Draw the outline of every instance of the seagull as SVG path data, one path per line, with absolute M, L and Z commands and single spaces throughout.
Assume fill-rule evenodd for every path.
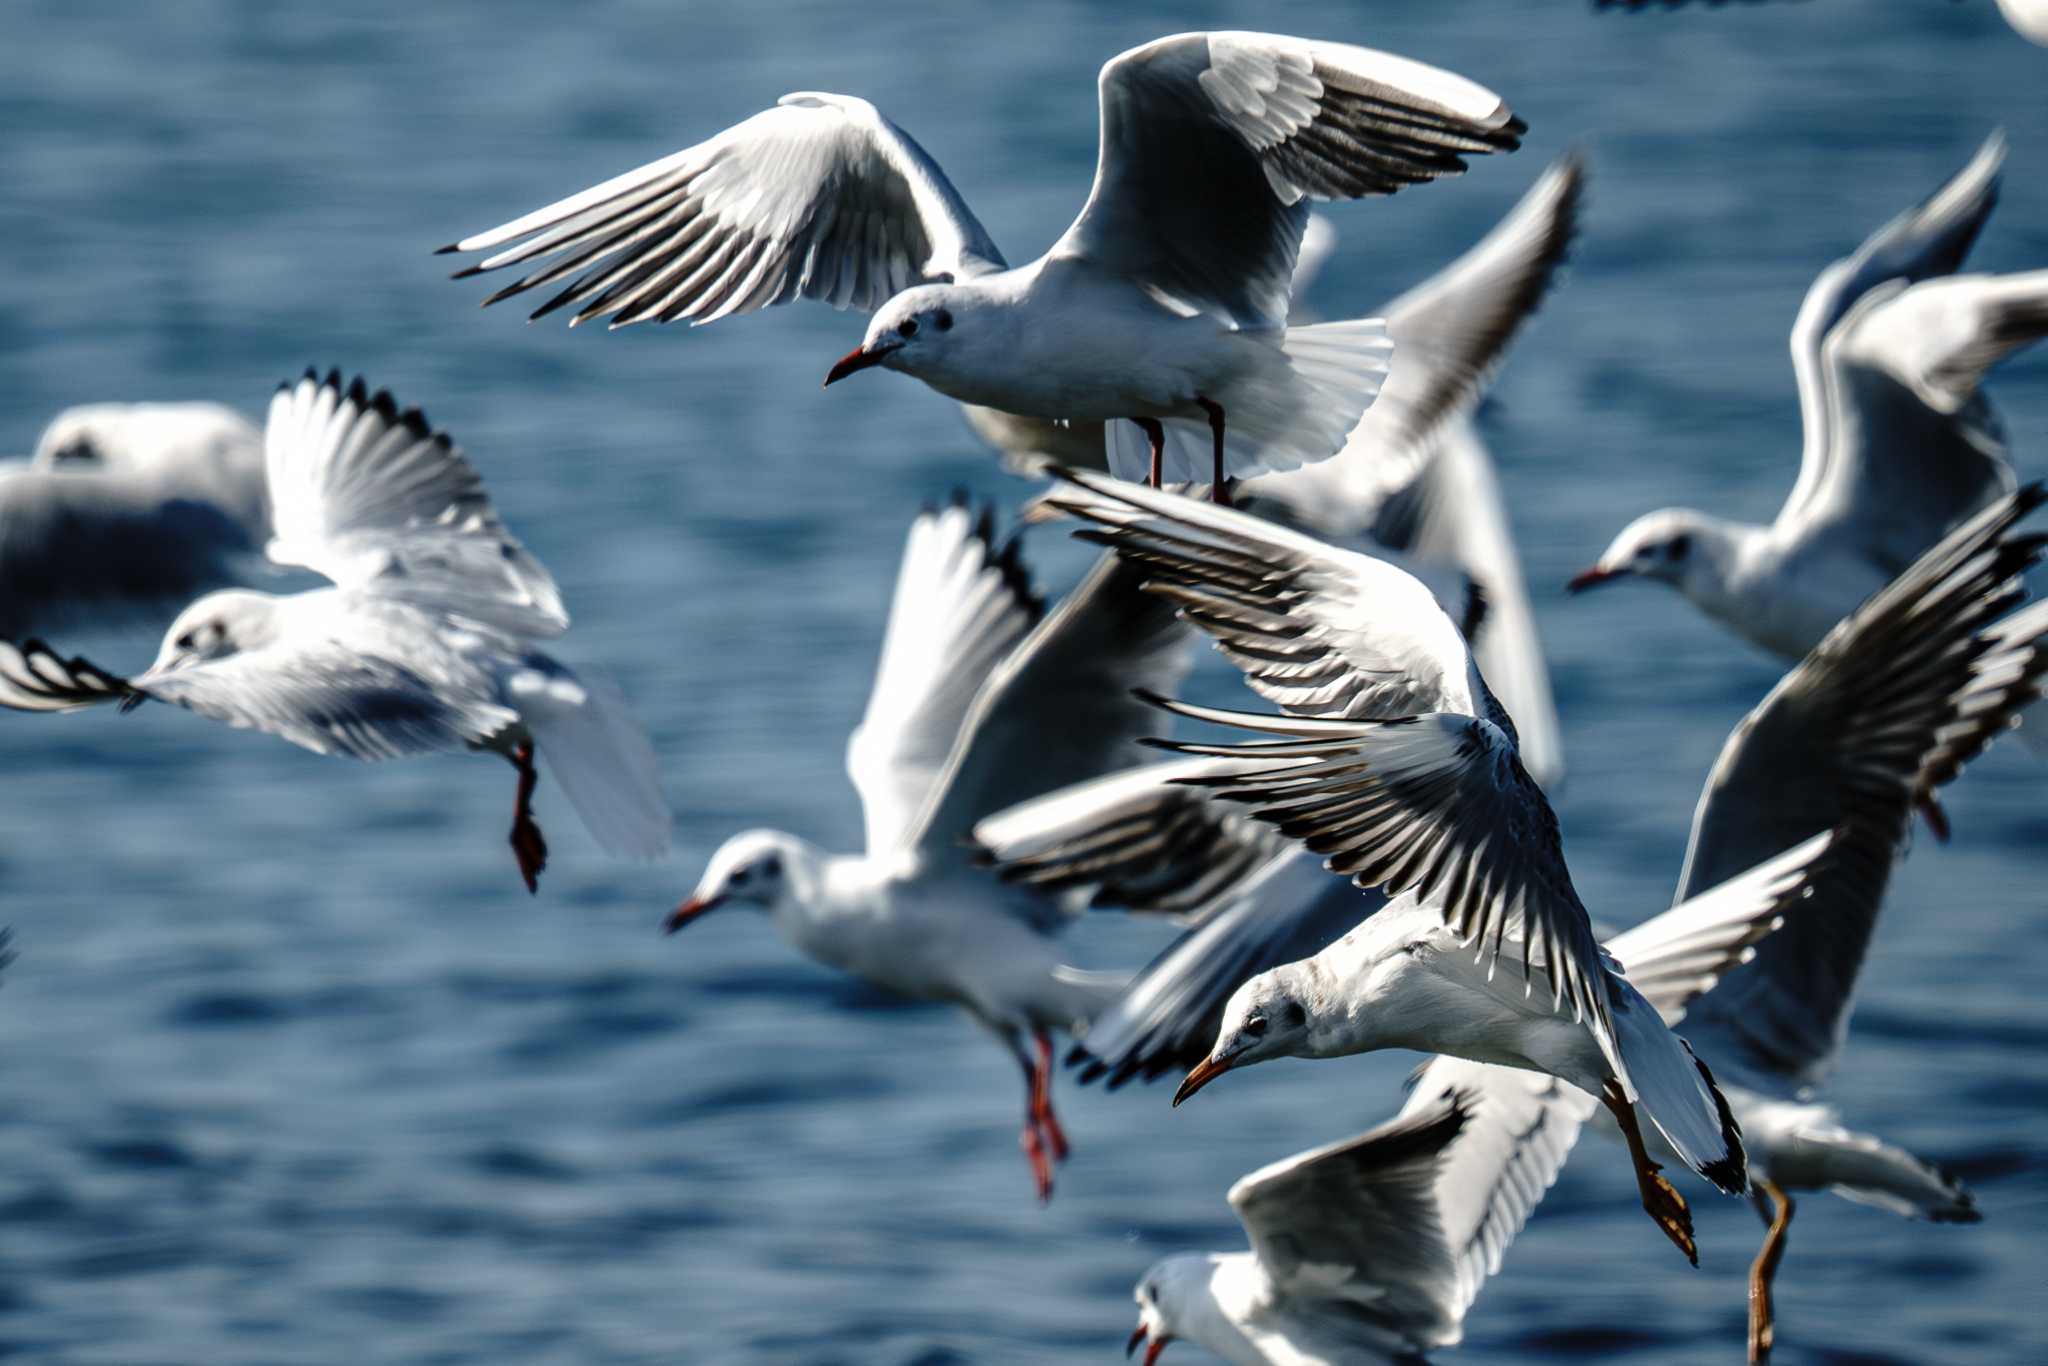
M 1059 962 L 1057 936 L 1080 907 L 1070 899 L 999 887 L 974 870 L 964 837 L 978 819 L 1034 795 L 1134 763 L 1153 715 L 1127 688 L 1174 685 L 1188 666 L 1189 638 L 1168 604 L 1140 591 L 1141 573 L 1106 555 L 1049 616 L 1033 594 L 1015 542 L 997 547 L 991 519 L 957 504 L 920 514 L 908 535 L 870 701 L 848 747 L 848 770 L 865 816 L 865 852 L 834 855 L 791 833 L 757 829 L 732 836 L 712 855 L 695 889 L 666 922 L 671 933 L 726 905 L 765 910 L 779 937 L 806 956 L 907 997 L 954 1003 L 998 1040 L 1023 1068 L 1027 1096 L 1021 1142 L 1041 1201 L 1051 1198 L 1053 1165 L 1069 1151 L 1051 1100 L 1053 1030 L 1073 1031 L 1121 989 L 1123 976 L 1081 972 Z
M 1912 814 L 2041 693 L 2048 670 L 2048 603 L 2012 610 L 2024 596 L 2017 576 L 2042 556 L 2042 538 L 2014 531 L 2048 496 L 2029 485 L 1959 528 L 1840 625 L 1732 731 L 1701 793 L 1676 907 L 1605 944 L 1641 994 L 1712 1061 L 1749 1153 L 1756 1200 L 1772 1231 L 1751 1272 L 1751 1358 L 1763 1361 L 1771 1343 L 1770 1287 L 1791 1215 L 1790 1189 L 1833 1188 L 1851 1199 L 1942 1222 L 1976 1218 L 1970 1196 L 1931 1165 L 1876 1137 L 1850 1130 L 1811 1094 L 1840 1052 L 1857 975 Z M 1345 884 L 1211 790 L 1215 782 L 1255 770 L 1257 758 L 1200 757 L 1171 760 L 1025 803 L 979 824 L 974 835 L 999 873 L 1113 905 L 1134 897 L 1212 899 L 1223 906 L 1169 947 L 1091 1027 L 1082 1044 L 1089 1075 L 1147 1079 L 1206 1059 L 1234 984 L 1284 958 L 1288 943 L 1307 943 L 1305 957 L 1342 934 Z M 1711 890 L 1783 848 L 1832 832 L 1834 853 L 1807 878 L 1805 900 L 1753 900 L 1746 930 L 1742 905 Z M 1483 1090 L 1494 1068 L 1441 1057 L 1425 1070 Z M 1784 926 L 1764 937 L 1768 916 L 1782 908 Z
M 167 630 L 154 664 L 131 680 L 117 677 L 80 658 L 64 659 L 40 641 L 0 640 L 0 705 L 26 711 L 67 711 L 101 703 L 168 702 L 241 728 L 262 729 L 318 753 L 378 760 L 444 751 L 491 750 L 508 758 L 519 774 L 511 841 L 525 886 L 535 892 L 547 849 L 530 809 L 538 751 L 601 846 L 625 857 L 654 858 L 666 848 L 670 820 L 650 743 L 615 685 L 597 673 L 574 671 L 536 647 L 568 627 L 554 580 L 501 523 L 476 471 L 458 449 L 415 408 L 401 410 L 388 392 L 309 373 L 279 388 L 271 404 L 263 442 L 272 536 L 266 551 L 272 562 L 314 570 L 335 586 L 282 596 L 242 588 L 213 592 L 188 605 Z
M 96 403 L 64 410 L 46 426 L 30 458 L 0 462 L 0 635 L 20 636 L 73 625 L 119 624 L 151 616 L 157 626 L 197 594 L 245 579 L 244 563 L 259 558 L 269 530 L 261 434 L 242 414 L 218 403 Z
M 1288 327 L 1290 281 L 1312 200 L 1358 199 L 1464 171 L 1464 156 L 1514 150 L 1525 127 L 1495 93 L 1448 71 L 1362 47 L 1272 34 L 1218 32 L 1171 35 L 1115 56 L 1100 71 L 1101 149 L 1095 180 L 1082 214 L 1043 257 L 1012 269 L 936 164 L 911 137 L 858 97 L 799 91 L 714 138 L 440 250 L 491 253 L 456 277 L 554 258 L 486 299 L 486 305 L 576 275 L 532 316 L 578 304 L 573 320 L 709 322 L 804 296 L 873 313 L 862 344 L 829 369 L 826 385 L 873 366 L 901 371 L 960 401 L 1051 420 L 1126 421 L 1144 434 L 1155 484 L 1171 450 L 1176 464 L 1206 456 L 1219 493 L 1225 477 L 1324 459 L 1337 451 L 1380 387 L 1389 347 L 1378 319 Z
M 1995 131 L 1967 166 L 1932 197 L 1873 234 L 1856 252 L 1824 269 L 1805 298 L 1791 337 L 1806 439 L 1798 481 L 1771 526 L 1746 525 L 1688 509 L 1666 509 L 1641 516 L 1620 533 L 1595 564 L 1569 582 L 1574 593 L 1632 576 L 1668 582 L 1710 616 L 1757 645 L 1791 660 L 1803 656 L 1844 616 L 1890 581 L 1948 530 L 2015 487 L 1999 426 L 1978 385 L 1989 366 L 2048 333 L 2048 269 L 2007 275 L 1955 274 L 1995 203 L 2006 139 Z
M 1730 1195 L 1747 1191 L 1741 1139 L 1710 1076 L 1600 949 L 1563 859 L 1554 813 L 1515 755 L 1515 725 L 1487 688 L 1458 629 L 1421 582 L 1392 565 L 1225 508 L 1069 469 L 1058 476 L 1074 488 L 1054 504 L 1097 525 L 1082 536 L 1107 543 L 1154 576 L 1148 586 L 1212 636 L 1254 689 L 1285 710 L 1277 718 L 1157 701 L 1181 714 L 1283 737 L 1243 746 L 1180 742 L 1167 747 L 1191 756 L 1245 760 L 1250 770 L 1204 780 L 1367 887 L 1383 887 L 1395 900 L 1315 958 L 1253 978 L 1230 999 L 1215 1047 L 1182 1081 L 1176 1105 L 1234 1066 L 1286 1054 L 1332 1055 L 1401 1046 L 1546 1071 L 1602 1097 L 1629 1140 L 1644 1207 L 1665 1234 L 1696 1264 L 1689 1209 L 1647 1154 L 1637 1123 L 1638 1106 L 1687 1163 Z M 1798 894 L 1798 872 L 1821 851 L 1812 843 L 1741 878 L 1729 895 L 1750 902 Z

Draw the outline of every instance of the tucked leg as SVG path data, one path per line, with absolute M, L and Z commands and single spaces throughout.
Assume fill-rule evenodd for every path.
M 1207 413 L 1212 433 L 1213 451 L 1211 501 L 1228 507 L 1230 499 L 1226 485 L 1225 462 L 1225 414 L 1221 405 L 1198 395 L 1195 401 Z
M 1132 418 L 1133 422 L 1146 434 L 1150 447 L 1150 461 L 1148 487 L 1157 489 L 1163 486 L 1163 456 L 1165 440 L 1164 428 L 1159 420 L 1151 418 Z
M 1674 1186 L 1659 1174 L 1661 1169 L 1647 1154 L 1634 1107 L 1623 1096 L 1618 1084 L 1610 1080 L 1603 1090 L 1601 1101 L 1614 1116 L 1626 1142 L 1634 1165 L 1644 1209 L 1695 1267 L 1698 1263 L 1691 1216 L 1686 1202 Z
M 521 875 L 531 895 L 537 892 L 537 878 L 546 865 L 547 848 L 540 829 L 532 816 L 531 799 L 537 780 L 532 742 L 525 741 L 516 746 L 510 758 L 518 774 L 518 782 L 513 823 L 509 841 L 515 853 Z
M 1772 1284 L 1784 1250 L 1786 1235 L 1794 1210 L 1794 1202 L 1785 1190 L 1771 1180 L 1757 1183 L 1760 1210 L 1765 1199 L 1770 1204 L 1769 1227 L 1762 1247 L 1751 1268 L 1749 1284 L 1749 1317 L 1748 1360 L 1752 1363 L 1768 1363 L 1773 1344 Z

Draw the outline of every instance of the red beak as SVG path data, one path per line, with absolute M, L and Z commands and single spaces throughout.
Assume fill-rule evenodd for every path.
M 704 914 L 721 904 L 721 898 L 704 899 L 693 896 L 678 905 L 665 921 L 664 933 L 673 934 Z
M 1126 1358 L 1132 1357 L 1139 1345 L 1145 1343 L 1148 1335 L 1146 1326 L 1141 1322 L 1134 1330 L 1129 1339 L 1126 1348 Z
M 1196 1065 L 1186 1076 L 1173 1097 L 1172 1105 L 1176 1107 L 1230 1067 L 1231 1063 L 1208 1057 Z
M 1574 576 L 1566 585 L 1567 592 L 1575 594 L 1622 576 L 1619 572 L 1594 566 Z
M 856 372 L 879 364 L 896 347 L 884 346 L 870 351 L 864 347 L 853 350 L 836 362 L 829 371 L 823 383 L 825 388 Z

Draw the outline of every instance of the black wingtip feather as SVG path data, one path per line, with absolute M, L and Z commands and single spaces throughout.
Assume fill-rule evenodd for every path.
M 457 253 L 460 249 L 460 244 L 459 243 L 451 243 L 434 249 L 432 254 L 437 255 L 445 255 Z

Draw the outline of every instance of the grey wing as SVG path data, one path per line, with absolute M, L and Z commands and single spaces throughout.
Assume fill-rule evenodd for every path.
M 1473 655 L 1496 698 L 1512 718 L 1522 763 L 1539 784 L 1554 793 L 1565 771 L 1561 733 L 1545 657 L 1507 509 L 1491 457 L 1470 419 L 1458 418 L 1445 426 L 1418 480 L 1386 503 L 1372 530 L 1376 540 L 1423 562 L 1455 565 L 1475 586 L 1480 606 L 1476 629 L 1467 627 Z
M 847 770 L 863 805 L 867 850 L 880 855 L 904 846 L 914 833 L 917 820 L 943 776 L 976 697 L 1005 660 L 1044 617 L 1043 602 L 1035 595 L 1015 537 L 998 545 L 992 510 L 975 511 L 958 498 L 941 508 L 926 508 L 913 522 L 906 539 L 870 697 L 862 719 L 848 741 Z
M 1129 50 L 1106 63 L 1099 76 L 1101 135 L 1097 172 L 1088 202 L 1049 257 L 1076 257 L 1244 328 L 1284 326 L 1289 310 L 1289 287 L 1311 199 L 1349 199 L 1382 194 L 1466 169 L 1463 156 L 1514 149 L 1524 126 L 1493 92 L 1448 72 L 1370 49 L 1270 34 L 1221 32 L 1176 35 Z
M 447 247 L 443 252 L 494 252 L 456 278 L 552 257 L 550 261 L 486 298 L 486 305 L 576 276 L 531 315 L 535 318 L 580 303 L 572 324 L 611 314 L 613 327 L 644 321 L 705 323 L 803 297 L 868 311 L 911 285 L 966 277 L 1004 267 L 1003 258 L 942 172 L 918 144 L 865 100 L 819 92 L 795 92 L 761 113 L 699 144 Z
M 928 861 L 967 861 L 966 838 L 980 819 L 1031 798 L 1132 765 L 1147 756 L 1138 741 L 1156 725 L 1157 716 L 1132 690 L 1176 685 L 1191 664 L 1191 638 L 1168 604 L 1141 590 L 1142 573 L 1107 554 L 995 670 L 975 695 L 947 762 L 905 841 Z
M 1358 1315 L 1424 1349 L 1457 1341 L 1462 1308 L 1455 1301 L 1459 1273 L 1439 1207 L 1438 1188 L 1470 1117 L 1467 1101 L 1455 1096 L 1399 1116 L 1355 1138 L 1292 1156 L 1245 1176 L 1232 1186 L 1228 1197 L 1249 1236 L 1254 1253 L 1285 1299 Z
M 360 377 L 344 386 L 338 370 L 321 379 L 309 369 L 299 381 L 279 386 L 265 428 L 265 455 L 274 529 L 268 555 L 278 563 L 308 567 L 340 584 L 532 637 L 558 636 L 569 621 L 553 578 L 504 526 L 475 469 L 445 433 L 433 429 L 418 408 L 401 409 L 387 391 L 371 392 Z
M 1560 1173 L 1597 1101 L 1586 1093 L 1548 1074 L 1438 1055 L 1418 1070 L 1402 1116 L 1436 1114 L 1448 1100 L 1461 1097 L 1468 1114 L 1465 1129 L 1440 1170 L 1436 1185 L 1439 1219 L 1456 1267 L 1454 1289 L 1446 1297 L 1445 1316 L 1453 1325 L 1462 1319 L 1488 1278 L 1499 1271 L 1506 1251 Z
M 1187 620 L 1211 636 L 1253 689 L 1293 714 L 1380 718 L 1435 711 L 1481 712 L 1490 704 L 1459 629 L 1426 585 L 1385 560 L 1344 550 L 1238 510 L 1079 471 L 1060 469 L 1048 505 L 1096 524 L 1079 535 L 1108 545 L 1149 576 L 1148 588 L 1179 606 Z
M 1687 1033 L 1718 1035 L 1701 1049 L 1710 1057 L 1739 1058 L 1754 1073 L 1807 1085 L 1825 1076 L 1845 1032 L 1856 979 L 1877 920 L 1886 884 L 1915 806 L 2006 726 L 2019 708 L 2039 694 L 2048 658 L 2040 646 L 2045 610 L 2035 606 L 2000 621 L 2024 596 L 2016 576 L 2041 556 L 2040 537 L 2015 533 L 2014 526 L 2048 496 L 2030 485 L 1960 527 L 1833 630 L 1731 733 L 1701 794 L 1677 894 L 1681 902 L 1816 834 L 1842 826 L 1835 873 L 1814 891 L 1821 904 L 1760 945 L 1755 959 L 1692 1008 Z
M 1866 440 L 1849 441 L 1836 429 L 1842 404 L 1825 351 L 1829 337 L 1869 291 L 1890 280 L 1913 282 L 1957 271 L 1996 202 L 2005 147 L 2003 131 L 1994 131 L 1969 163 L 1933 195 L 1871 234 L 1852 255 L 1829 264 L 1809 288 L 1791 333 L 1791 352 L 1800 394 L 1804 440 L 1800 476 L 1778 516 L 1781 523 L 1805 522 L 1819 515 L 1830 502 L 1844 503 L 1863 473 Z
M 1201 780 L 1227 799 L 1247 803 L 1256 815 L 1327 859 L 1330 870 L 1396 895 L 1409 891 L 1440 908 L 1445 924 L 1488 963 L 1498 963 L 1504 946 L 1518 945 L 1530 991 L 1537 971 L 1549 981 L 1552 1004 L 1585 1021 L 1611 1058 L 1615 1053 L 1604 958 L 1565 865 L 1554 813 L 1519 763 L 1509 738 L 1487 721 L 1466 715 L 1431 714 L 1375 723 L 1262 716 L 1172 704 L 1180 714 L 1282 737 L 1234 745 L 1176 741 L 1164 747 L 1189 755 L 1268 760 L 1263 771 Z
M 232 510 L 205 499 L 162 491 L 152 483 L 112 473 L 16 468 L 0 470 L 0 634 L 18 635 L 76 623 L 117 623 L 156 616 L 165 619 L 199 594 L 240 581 L 261 549 L 249 526 Z
M 449 687 L 449 680 L 429 677 L 398 658 L 369 653 L 337 640 L 310 645 L 288 643 L 138 677 L 132 686 L 147 695 L 237 727 L 268 732 L 314 752 L 373 760 L 477 748 L 519 721 L 516 712 L 480 690 Z
M 127 680 L 102 670 L 81 657 L 62 658 L 42 641 L 0 639 L 0 706 L 19 711 L 68 711 L 116 701 L 130 706 L 141 697 Z

